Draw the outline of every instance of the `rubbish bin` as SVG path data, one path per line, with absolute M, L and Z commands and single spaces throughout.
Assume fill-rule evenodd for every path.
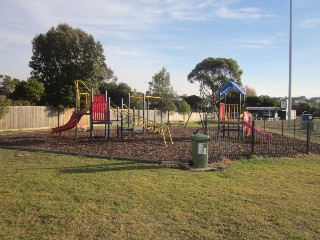
M 313 119 L 313 115 L 311 114 L 302 114 L 301 117 L 301 129 L 303 130 L 307 130 L 307 126 L 308 122 L 310 122 L 310 126 L 312 126 Z
M 192 166 L 195 168 L 206 168 L 208 163 L 208 142 L 210 139 L 210 137 L 206 135 L 200 134 L 195 134 L 191 136 L 192 148 Z

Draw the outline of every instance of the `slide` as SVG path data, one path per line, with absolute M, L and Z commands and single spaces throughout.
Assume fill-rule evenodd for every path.
M 272 138 L 272 135 L 263 131 L 259 130 L 260 129 L 255 129 L 255 133 L 260 136 L 265 138 L 270 139 Z M 250 130 L 246 132 L 250 134 L 251 134 L 252 125 L 249 123 L 245 121 L 242 121 L 242 123 L 245 129 L 246 129 Z
M 76 112 L 73 113 L 70 119 L 65 125 L 57 127 L 52 129 L 52 134 L 57 134 L 55 133 L 61 134 L 62 130 L 63 131 L 69 130 L 73 128 L 77 125 L 81 118 L 87 111 L 88 110 L 83 110 L 79 112 L 78 111 L 79 116 L 77 120 L 76 113 Z

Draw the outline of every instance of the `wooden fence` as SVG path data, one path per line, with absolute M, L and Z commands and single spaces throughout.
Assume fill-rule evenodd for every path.
M 52 128 L 63 125 L 68 122 L 71 116 L 74 111 L 72 108 L 63 110 L 58 112 L 57 108 L 42 106 L 10 106 L 9 111 L 3 119 L 0 119 L 0 131 L 9 130 L 20 130 L 43 129 L 47 129 Z M 176 113 L 170 113 L 162 114 L 162 121 L 165 122 L 169 120 L 173 122 L 176 121 L 187 121 L 188 117 L 175 112 Z M 161 121 L 161 115 L 159 110 L 148 110 L 148 119 L 152 120 Z M 193 112 L 190 118 L 190 121 L 199 121 L 203 119 L 203 115 L 197 112 Z M 88 126 L 90 121 L 89 116 L 83 116 L 79 124 L 81 126 Z M 117 118 L 117 116 L 113 114 L 110 117 L 111 121 Z M 143 116 L 142 110 L 140 110 L 140 116 Z M 147 118 L 147 112 L 145 112 L 145 118 Z
M 70 118 L 74 110 L 72 109 L 67 109 L 63 111 L 58 112 L 57 108 L 48 107 L 44 106 L 9 106 L 9 111 L 3 119 L 0 119 L 0 130 L 24 130 L 33 129 L 52 128 L 61 125 L 65 124 Z

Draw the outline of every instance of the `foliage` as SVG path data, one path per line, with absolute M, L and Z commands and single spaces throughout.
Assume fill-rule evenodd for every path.
M 16 101 L 25 101 L 29 103 L 31 105 L 35 105 L 39 104 L 41 99 L 43 96 L 44 92 L 44 88 L 43 84 L 39 81 L 33 78 L 30 78 L 26 81 L 20 81 L 16 86 L 15 90 L 10 94 L 9 98 Z
M 19 79 L 10 77 L 11 76 L 4 75 L 0 75 L 0 95 L 3 95 L 7 97 L 13 92 L 16 86 L 20 81 Z
M 265 107 L 280 107 L 280 103 L 278 99 L 274 98 L 264 95 L 260 96 L 262 99 L 262 106 Z
M 151 90 L 153 95 L 156 96 L 161 96 L 163 100 L 163 104 L 162 108 L 161 107 L 161 103 L 159 103 L 154 106 L 160 109 L 163 109 L 163 111 L 175 111 L 176 107 L 174 103 L 172 102 L 176 95 L 176 94 L 170 82 L 170 74 L 164 66 L 163 68 L 152 77 L 152 81 L 148 82 L 149 86 L 149 90 Z
M 114 107 L 121 107 L 122 99 L 124 104 L 128 105 L 128 101 L 129 93 L 131 94 L 132 91 L 130 86 L 126 83 L 121 83 L 123 82 L 118 83 L 114 81 L 113 82 L 105 83 L 107 82 L 102 83 L 99 88 L 100 93 L 103 94 L 107 91 L 108 99 L 110 96 L 111 105 Z
M 7 239 L 318 239 L 320 219 L 320 195 L 319 180 L 320 162 L 318 157 L 312 156 L 301 158 L 263 159 L 240 161 L 231 164 L 223 171 L 215 171 L 199 173 L 149 164 L 61 155 L 0 150 L 1 193 L 0 204 L 0 239 Z
M 244 89 L 246 93 L 247 98 L 249 96 L 257 96 L 256 90 L 255 89 L 250 87 L 246 85 L 245 84 Z
M 32 106 L 35 105 L 26 100 L 13 100 L 9 99 L 10 101 L 10 106 Z
M 4 118 L 4 117 L 8 112 L 8 108 L 10 104 L 10 102 L 5 96 L 1 96 L 0 94 L 0 119 Z
M 218 90 L 226 83 L 230 80 L 242 86 L 241 79 L 242 71 L 235 60 L 231 59 L 221 58 L 214 58 L 210 57 L 205 59 L 201 62 L 197 64 L 195 68 L 189 73 L 188 77 L 188 81 L 192 83 L 196 82 L 200 82 L 200 95 L 204 98 L 215 98 Z
M 192 96 L 185 97 L 183 98 L 190 106 L 193 111 L 200 111 L 202 109 L 202 105 L 203 101 L 201 97 L 194 95 L 190 95 Z
M 318 116 L 319 108 L 315 105 L 309 102 L 300 102 L 302 103 L 293 104 L 292 107 L 293 110 L 296 110 L 297 115 L 300 116 L 300 115 L 305 113 L 312 114 L 316 114 L 314 115 Z
M 75 106 L 75 99 L 74 80 L 82 80 L 86 82 L 88 86 L 96 90 L 101 83 L 110 79 L 116 79 L 112 71 L 105 63 L 105 57 L 103 53 L 103 48 L 100 42 L 94 40 L 93 36 L 78 28 L 73 28 L 67 24 L 59 24 L 56 28 L 52 27 L 46 34 L 39 34 L 35 36 L 32 42 L 32 50 L 33 54 L 28 65 L 32 68 L 31 75 L 42 82 L 45 88 L 45 100 L 47 104 L 54 106 L 59 106 L 70 107 Z
M 132 108 L 139 109 L 143 109 L 143 99 L 142 97 L 143 93 L 135 91 L 137 90 L 135 88 L 132 93 L 131 91 L 131 96 L 132 96 L 130 100 L 130 107 Z
M 261 96 L 250 96 L 246 97 L 246 102 L 247 106 L 252 107 L 279 107 L 280 105 L 279 100 L 275 98 L 270 97 L 265 95 Z
M 246 99 L 246 105 L 250 107 L 255 107 L 262 106 L 262 98 L 258 96 L 247 96 Z
M 185 115 L 189 114 L 191 112 L 191 108 L 189 104 L 184 100 L 183 99 L 180 103 L 179 101 L 178 111 L 180 114 Z

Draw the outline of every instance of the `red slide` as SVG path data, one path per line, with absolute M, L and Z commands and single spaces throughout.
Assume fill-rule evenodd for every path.
M 76 114 L 78 113 L 74 112 L 72 115 L 70 119 L 65 125 L 57 127 L 52 129 L 52 134 L 56 134 L 57 133 L 61 134 L 62 130 L 63 131 L 69 130 L 73 128 L 77 125 L 81 118 L 87 111 L 88 110 L 85 110 L 78 112 L 79 117 L 77 119 Z
M 256 134 L 261 136 L 262 137 L 266 138 L 270 140 L 272 137 L 272 135 L 263 131 L 259 130 L 260 129 L 255 129 L 255 132 Z M 252 125 L 249 123 L 245 121 L 242 121 L 242 123 L 244 127 L 245 128 L 250 130 L 249 135 L 250 137 L 251 133 Z

